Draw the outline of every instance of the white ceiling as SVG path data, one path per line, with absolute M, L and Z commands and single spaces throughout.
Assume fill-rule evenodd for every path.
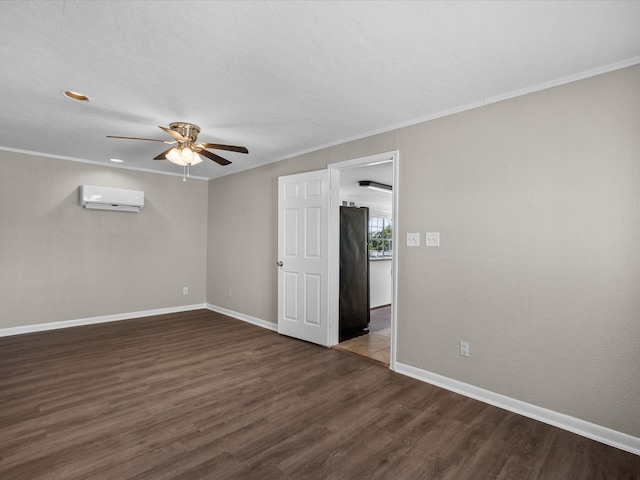
M 372 215 L 392 217 L 393 198 L 392 194 L 373 190 L 359 185 L 360 181 L 367 180 L 389 185 L 393 187 L 393 162 L 379 163 L 372 165 L 364 165 L 340 169 L 340 201 L 354 202 L 356 207 L 365 206 L 369 207 Z
M 208 160 L 192 168 L 192 176 L 213 178 L 283 159 L 302 153 L 529 91 L 640 62 L 640 1 L 589 1 L 499 1 L 495 2 L 401 1 L 181 1 L 5 1 L 0 1 L 0 148 L 46 154 L 69 159 L 110 164 L 110 157 L 124 159 L 123 168 L 153 169 L 182 175 L 182 169 L 168 162 L 151 160 L 167 147 L 155 142 L 106 139 L 105 135 L 168 138 L 157 126 L 181 120 L 201 126 L 200 141 L 247 146 L 251 154 L 218 152 L 234 163 L 224 168 Z M 92 101 L 84 105 L 64 98 L 60 92 L 69 89 L 87 94 Z

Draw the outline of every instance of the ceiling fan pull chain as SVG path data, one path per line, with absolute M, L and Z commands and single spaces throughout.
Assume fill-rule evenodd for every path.
M 186 182 L 186 170 L 187 168 L 185 164 L 183 167 L 183 182 Z

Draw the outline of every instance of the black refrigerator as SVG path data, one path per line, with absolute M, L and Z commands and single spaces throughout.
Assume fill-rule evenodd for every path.
M 370 320 L 370 297 L 369 274 L 368 239 L 369 208 L 365 207 L 356 207 L 340 206 L 340 274 L 339 311 L 339 336 L 342 341 L 367 333 Z

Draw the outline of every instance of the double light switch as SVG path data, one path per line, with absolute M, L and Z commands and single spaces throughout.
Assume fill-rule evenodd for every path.
M 440 236 L 439 232 L 427 232 L 425 236 L 425 245 L 429 247 L 440 247 Z M 407 246 L 411 247 L 415 247 L 420 246 L 420 233 L 407 233 Z

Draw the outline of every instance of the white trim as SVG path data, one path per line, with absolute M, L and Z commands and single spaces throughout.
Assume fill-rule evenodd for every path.
M 330 248 L 329 254 L 330 264 L 329 270 L 330 274 L 329 297 L 329 347 L 337 344 L 339 340 L 339 301 L 339 245 L 339 216 L 335 215 L 340 204 L 339 199 L 340 173 L 341 169 L 350 167 L 372 165 L 393 161 L 393 180 L 392 215 L 394 226 L 394 232 L 397 231 L 398 214 L 399 182 L 399 150 L 385 152 L 339 162 L 327 164 L 330 174 L 330 215 L 332 211 L 334 216 L 330 216 Z M 389 369 L 394 370 L 396 361 L 397 343 L 397 317 L 396 313 L 397 305 L 398 255 L 392 255 L 392 289 L 391 328 Z
M 205 304 L 195 304 L 191 305 L 164 308 L 142 311 L 93 317 L 71 320 L 30 325 L 11 327 L 0 329 L 0 337 L 52 330 L 95 324 L 139 318 L 157 315 L 190 311 L 207 308 Z
M 264 328 L 270 330 L 277 332 L 278 327 L 277 324 L 244 314 L 211 304 L 206 304 L 206 308 L 212 311 L 223 314 L 230 317 Z
M 224 171 L 218 175 L 210 177 L 190 176 L 189 179 L 212 180 L 236 173 L 282 161 L 373 136 L 390 132 L 429 121 L 459 113 L 501 101 L 537 92 L 633 66 L 640 63 L 640 55 L 628 59 L 576 73 L 556 79 L 478 100 L 466 104 L 413 119 L 348 137 L 343 138 L 277 157 L 272 161 L 232 171 Z M 169 172 L 132 166 L 81 159 L 74 157 L 62 156 L 0 146 L 0 150 L 72 161 L 110 167 L 177 176 L 184 176 L 181 172 Z
M 171 172 L 127 165 L 122 163 L 105 162 L 82 159 L 78 158 L 45 153 L 13 148 L 0 146 L 0 151 L 4 151 L 48 158 L 70 161 L 95 165 L 105 167 L 121 169 L 138 171 L 150 173 L 167 175 L 183 177 L 183 172 Z M 187 178 L 191 179 L 204 180 L 208 181 L 210 178 L 191 175 Z
M 394 160 L 397 150 L 385 152 L 343 161 L 331 163 L 327 165 L 328 168 L 338 170 L 345 168 L 357 166 L 377 165 L 378 164 L 390 162 Z
M 365 138 L 386 133 L 440 118 L 463 112 L 494 103 L 563 85 L 629 67 L 640 63 L 640 55 L 629 59 L 569 75 L 556 79 L 475 101 L 461 106 L 455 106 L 449 109 L 421 117 L 352 136 L 299 151 L 277 158 L 276 161 L 281 161 Z
M 329 176 L 329 251 L 328 255 L 329 269 L 329 274 L 328 297 L 327 301 L 328 305 L 328 346 L 333 346 L 339 343 L 339 237 L 340 225 L 339 206 L 340 168 L 332 168 L 333 164 L 328 164 Z
M 390 363 L 389 368 L 395 371 L 397 359 L 397 322 L 398 290 L 398 258 L 399 236 L 398 232 L 400 232 L 399 225 L 399 192 L 401 189 L 399 171 L 400 153 L 398 149 L 394 152 L 393 171 L 393 188 L 392 219 L 393 223 L 392 236 L 394 253 L 392 257 L 392 297 L 391 316 L 390 351 Z
M 636 437 L 541 407 L 518 400 L 396 361 L 393 354 L 392 360 L 395 372 L 454 392 L 515 413 L 571 432 L 640 456 L 640 438 Z M 181 306 L 72 320 L 0 329 L 0 337 L 102 323 L 196 310 L 204 308 L 273 331 L 277 331 L 277 324 L 207 303 Z
M 446 377 L 402 363 L 396 361 L 395 368 L 396 372 L 483 402 L 571 432 L 640 456 L 640 438 L 636 437 L 557 412 L 518 400 Z

